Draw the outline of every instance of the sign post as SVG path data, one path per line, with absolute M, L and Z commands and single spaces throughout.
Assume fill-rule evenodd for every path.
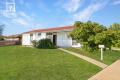
M 101 49 L 101 60 L 103 60 L 103 48 L 106 48 L 104 47 L 106 46 L 102 45 L 97 46 Z

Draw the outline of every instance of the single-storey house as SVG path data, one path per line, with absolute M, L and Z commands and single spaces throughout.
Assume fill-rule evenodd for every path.
M 43 29 L 39 29 L 26 32 L 22 34 L 22 45 L 27 46 L 31 46 L 32 45 L 32 41 L 35 40 L 37 41 L 41 39 L 47 38 L 51 40 L 51 42 L 54 42 L 52 43 L 58 47 L 81 47 L 80 43 L 78 43 L 69 36 L 69 33 L 73 30 L 73 26 L 66 26 L 64 27 L 59 27 L 53 28 Z
M 7 41 L 17 41 L 21 42 L 21 38 L 22 38 L 21 34 L 18 34 L 14 35 L 4 36 L 4 40 Z

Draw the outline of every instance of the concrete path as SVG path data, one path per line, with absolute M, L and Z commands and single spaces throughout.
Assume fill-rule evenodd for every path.
M 67 50 L 62 48 L 57 48 L 63 51 L 73 55 L 78 57 L 91 63 L 100 67 L 104 69 L 105 68 L 109 65 L 107 65 L 101 62 L 94 59 L 90 58 L 86 56 L 84 56 L 80 54 L 70 51 Z
M 115 62 L 103 70 L 98 73 L 92 77 L 87 80 L 120 80 L 120 60 L 119 60 Z

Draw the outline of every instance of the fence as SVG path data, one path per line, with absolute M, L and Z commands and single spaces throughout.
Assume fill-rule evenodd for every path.
M 7 46 L 12 45 L 16 45 L 20 44 L 20 41 L 0 41 L 0 46 Z

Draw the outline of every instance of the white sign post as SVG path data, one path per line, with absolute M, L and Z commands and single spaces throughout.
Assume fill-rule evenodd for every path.
M 101 60 L 103 60 L 103 48 L 105 48 L 105 46 L 104 45 L 100 45 L 97 47 L 101 48 Z

